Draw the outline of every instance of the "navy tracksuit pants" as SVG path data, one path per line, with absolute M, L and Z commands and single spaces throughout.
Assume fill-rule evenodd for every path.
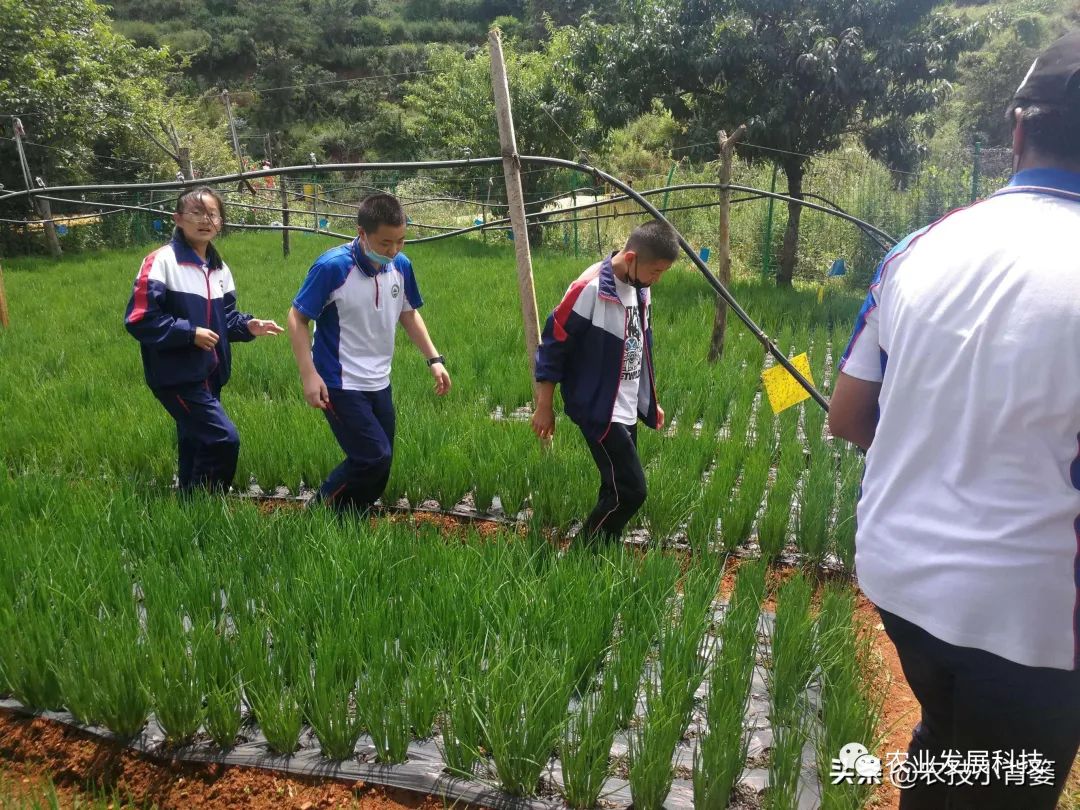
M 586 520 L 581 531 L 582 538 L 587 541 L 619 542 L 626 525 L 642 506 L 647 496 L 646 481 L 637 451 L 637 426 L 613 423 L 602 440 L 585 439 L 600 475 L 600 485 L 596 505 Z
M 372 392 L 335 389 L 328 389 L 330 403 L 323 413 L 346 457 L 329 475 L 318 491 L 317 498 L 340 512 L 353 510 L 362 511 L 369 509 L 382 494 L 388 482 L 391 467 L 396 423 L 391 387 Z
M 199 487 L 214 491 L 227 491 L 235 475 L 239 450 L 239 437 L 236 427 L 226 413 L 219 398 L 221 388 L 216 376 L 204 382 L 155 389 L 153 393 L 176 422 L 178 451 L 178 478 L 180 493 L 188 494 Z

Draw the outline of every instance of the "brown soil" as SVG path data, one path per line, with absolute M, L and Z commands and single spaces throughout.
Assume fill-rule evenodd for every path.
M 443 513 L 418 510 L 407 512 L 392 510 L 379 511 L 370 518 L 372 526 L 382 519 L 394 523 L 428 524 L 438 526 L 446 537 L 457 537 L 462 536 L 473 530 L 484 539 L 501 532 L 514 531 L 513 527 L 501 524 L 495 521 L 454 516 Z M 264 516 L 280 510 L 287 511 L 301 510 L 304 504 L 297 499 L 266 498 L 257 500 L 257 508 Z
M 462 536 L 472 530 L 484 538 L 489 538 L 497 534 L 516 531 L 513 527 L 496 522 L 479 519 L 473 520 L 462 519 L 442 513 L 414 511 L 410 513 L 392 512 L 386 513 L 384 517 L 392 522 L 397 522 L 434 525 L 440 528 L 443 534 L 448 537 Z
M 247 767 L 156 762 L 115 744 L 93 738 L 74 728 L 40 718 L 29 718 L 0 710 L 0 784 L 4 793 L 0 798 L 42 798 L 51 778 L 64 807 L 70 807 L 89 794 L 118 798 L 135 805 L 170 810 L 201 810 L 206 807 L 233 810 L 312 810 L 328 808 L 357 808 L 361 810 L 441 810 L 445 805 L 441 799 L 420 796 L 406 791 L 369 786 L 361 782 L 349 784 L 330 780 L 295 778 Z

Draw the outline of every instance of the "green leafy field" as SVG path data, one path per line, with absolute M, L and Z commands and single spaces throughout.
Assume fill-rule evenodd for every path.
M 142 250 L 5 266 L 13 327 L 0 333 L 2 430 L 0 512 L 0 693 L 35 709 L 67 709 L 79 720 L 128 736 L 141 732 L 151 714 L 172 745 L 195 740 L 227 750 L 257 725 L 272 751 L 289 754 L 309 727 L 329 760 L 353 757 L 362 734 L 382 764 L 402 762 L 414 740 L 435 737 L 450 773 L 497 784 L 510 795 L 536 795 L 550 766 L 561 768 L 560 792 L 572 808 L 592 807 L 621 778 L 639 808 L 660 807 L 677 777 L 672 752 L 693 746 L 692 789 L 700 806 L 725 807 L 746 764 L 750 728 L 745 723 L 754 665 L 764 667 L 777 743 L 768 754 L 769 807 L 795 807 L 804 741 L 816 741 L 819 772 L 827 773 L 834 739 L 874 733 L 878 706 L 861 684 L 867 654 L 853 636 L 851 588 L 831 590 L 818 620 L 810 612 L 811 581 L 798 574 L 783 587 L 769 656 L 757 648 L 766 566 L 796 548 L 809 566 L 837 558 L 850 569 L 858 455 L 825 437 L 823 411 L 806 403 L 774 417 L 760 395 L 764 351 L 734 322 L 723 363 L 704 362 L 714 303 L 701 278 L 681 262 L 655 290 L 655 349 L 660 397 L 674 427 L 640 438 L 651 492 L 639 522 L 655 544 L 686 539 L 698 554 L 685 561 L 665 553 L 560 551 L 550 536 L 568 531 L 593 503 L 597 475 L 578 431 L 561 416 L 553 451 L 542 451 L 524 418 L 531 395 L 510 245 L 461 240 L 410 250 L 426 302 L 424 314 L 455 379 L 451 396 L 439 400 L 420 356 L 402 341 L 393 374 L 400 434 L 388 500 L 434 501 L 447 510 L 469 496 L 482 513 L 497 499 L 524 525 L 483 536 L 466 527 L 449 543 L 438 528 L 406 520 L 344 521 L 322 509 L 307 511 L 212 497 L 180 502 L 169 490 L 175 460 L 173 424 L 143 385 L 137 348 L 121 320 Z M 236 348 L 233 380 L 222 397 L 242 433 L 241 474 L 266 488 L 318 482 L 339 452 L 320 414 L 306 406 L 286 341 L 265 338 Z M 859 302 L 837 290 L 785 292 L 741 283 L 736 294 L 787 352 L 807 351 L 822 388 Z M 220 244 L 237 278 L 241 308 L 281 320 L 310 262 L 328 243 L 296 237 L 291 260 L 283 261 L 277 239 L 244 234 Z M 542 311 L 550 310 L 585 263 L 539 255 L 535 281 Z M 760 560 L 740 567 L 731 609 L 715 613 L 724 553 L 757 542 Z M 860 806 L 866 794 L 823 785 L 831 806 Z M 809 679 L 819 680 L 827 713 L 818 719 L 804 691 Z M 622 734 L 628 754 L 615 760 L 611 741 Z
M 765 593 L 765 565 L 762 560 L 739 568 L 730 610 L 715 612 L 723 558 L 703 555 L 684 570 L 676 556 L 617 549 L 603 556 L 573 545 L 565 554 L 539 534 L 458 532 L 449 543 L 437 524 L 339 519 L 327 511 L 274 510 L 207 496 L 184 502 L 170 496 L 33 475 L 0 480 L 0 635 L 0 696 L 12 696 L 29 709 L 68 709 L 78 722 L 106 728 L 127 739 L 141 732 L 153 713 L 168 745 L 195 743 L 224 750 L 252 739 L 256 723 L 272 753 L 291 754 L 309 726 L 327 760 L 352 759 L 360 742 L 387 766 L 405 761 L 411 742 L 435 737 L 450 773 L 490 783 L 513 795 L 535 795 L 554 756 L 561 761 L 564 797 L 575 809 L 592 807 L 617 771 L 611 741 L 620 732 L 629 740 L 628 783 L 635 807 L 660 808 L 677 774 L 672 757 L 677 746 L 695 746 L 694 789 L 702 806 L 725 807 L 745 763 L 749 728 L 743 724 L 755 665 L 767 666 L 773 728 L 826 734 L 829 741 L 875 728 L 876 705 L 859 673 L 867 660 L 855 647 L 850 589 L 831 591 L 819 622 L 808 614 L 811 584 L 798 573 L 782 587 L 771 660 L 763 660 L 757 646 L 759 614 Z M 773 748 L 768 767 L 778 773 L 772 807 L 793 807 L 803 748 Z M 838 708 L 818 723 L 804 689 L 820 667 L 823 692 Z M 834 751 L 822 743 L 818 766 L 825 773 Z M 837 800 L 856 792 L 828 787 Z
M 640 448 L 652 491 L 638 522 L 658 541 L 686 532 L 697 547 L 720 541 L 728 549 L 748 542 L 759 525 L 766 529 L 767 556 L 774 556 L 794 537 L 815 560 L 834 550 L 850 563 L 850 513 L 857 458 L 847 447 L 824 438 L 821 409 L 807 402 L 776 417 L 758 403 L 764 351 L 732 317 L 726 356 L 717 367 L 704 363 L 714 304 L 712 294 L 689 264 L 681 261 L 654 291 L 655 358 L 660 401 L 674 427 L 663 434 L 642 430 Z M 561 417 L 552 452 L 543 451 L 523 418 L 492 418 L 529 406 L 531 391 L 521 328 L 512 251 L 509 244 L 459 240 L 410 249 L 425 302 L 423 314 L 454 379 L 452 394 L 439 400 L 421 358 L 400 331 L 392 381 L 399 417 L 396 455 L 386 503 L 405 497 L 415 506 L 432 498 L 447 510 L 471 493 L 480 511 L 489 510 L 496 495 L 509 516 L 527 507 L 535 524 L 564 531 L 587 513 L 595 494 L 596 472 L 577 428 Z M 137 345 L 123 329 L 123 311 L 144 249 L 67 257 L 59 264 L 23 259 L 4 266 L 13 326 L 0 334 L 0 398 L 4 436 L 0 458 L 10 471 L 58 474 L 71 479 L 165 487 L 171 482 L 175 466 L 175 427 L 143 383 Z M 265 490 L 317 485 L 341 454 L 321 415 L 306 405 L 287 341 L 281 336 L 235 347 L 233 375 L 222 400 L 241 432 L 239 486 L 253 479 Z M 821 384 L 832 355 L 845 343 L 858 301 L 831 289 L 819 305 L 815 291 L 790 292 L 744 283 L 735 289 L 741 301 L 786 351 L 809 351 L 814 376 Z M 276 237 L 240 233 L 220 245 L 236 277 L 240 308 L 282 321 L 311 260 L 333 243 L 307 234 L 294 238 L 292 256 L 284 261 Z M 540 254 L 535 263 L 537 296 L 545 316 L 588 261 Z

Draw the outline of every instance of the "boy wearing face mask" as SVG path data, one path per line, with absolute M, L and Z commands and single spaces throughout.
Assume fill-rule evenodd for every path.
M 378 192 L 362 200 L 357 214 L 358 236 L 352 242 L 328 250 L 314 263 L 294 300 L 286 323 L 302 382 L 306 402 L 323 413 L 346 457 L 329 475 L 314 497 L 337 511 L 366 511 L 381 495 L 389 479 L 395 432 L 395 414 L 389 378 L 396 330 L 399 322 L 427 362 L 435 381 L 435 391 L 440 397 L 450 390 L 451 380 L 419 312 L 422 300 L 410 261 L 401 251 L 405 241 L 406 219 L 402 206 L 394 196 Z M 309 337 L 309 322 L 315 321 L 314 340 Z
M 588 540 L 619 541 L 626 525 L 646 500 L 646 484 L 636 445 L 636 426 L 639 419 L 652 429 L 663 429 L 665 416 L 657 401 L 651 354 L 651 287 L 676 260 L 680 248 L 673 228 L 654 220 L 635 229 L 622 249 L 589 268 L 571 285 L 560 304 L 548 317 L 536 357 L 537 407 L 532 419 L 532 429 L 542 441 L 549 441 L 555 432 L 555 418 L 552 404 L 555 386 L 560 384 L 566 415 L 581 429 L 601 476 L 597 504 L 585 521 L 580 535 Z

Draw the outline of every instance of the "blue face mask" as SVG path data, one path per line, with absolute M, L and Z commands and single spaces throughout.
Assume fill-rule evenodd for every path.
M 378 267 L 383 267 L 394 260 L 390 257 L 385 256 L 373 250 L 364 243 L 364 240 L 361 240 L 360 245 L 364 255 Z

